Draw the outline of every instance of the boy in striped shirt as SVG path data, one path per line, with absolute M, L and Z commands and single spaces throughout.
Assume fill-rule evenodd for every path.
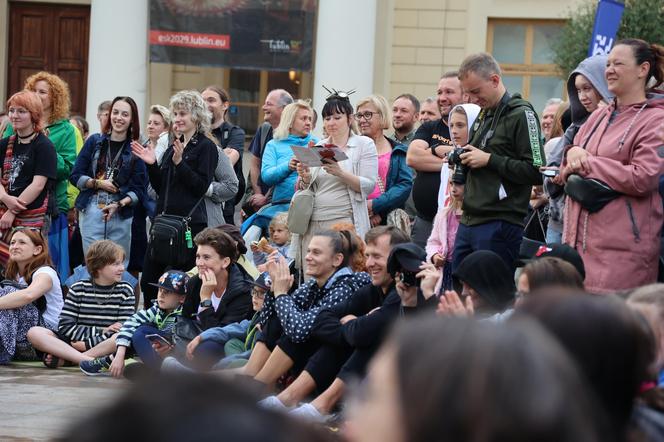
M 157 283 L 150 283 L 159 288 L 158 294 L 155 304 L 149 309 L 140 311 L 124 322 L 115 340 L 116 350 L 114 356 L 106 356 L 90 361 L 84 361 L 80 363 L 80 369 L 87 375 L 93 376 L 110 374 L 115 377 L 121 377 L 123 373 L 125 358 L 129 355 L 137 354 L 149 368 L 158 368 L 161 363 L 162 355 L 170 351 L 170 346 L 160 344 L 156 341 L 151 341 L 150 335 L 160 335 L 170 342 L 171 337 L 175 323 L 182 313 L 182 305 L 186 298 L 189 279 L 187 274 L 180 271 L 170 270 L 163 274 Z
M 58 330 L 54 332 L 43 327 L 34 327 L 29 330 L 28 337 L 34 347 L 44 353 L 43 363 L 50 368 L 56 368 L 69 361 L 76 364 L 112 353 L 115 348 L 115 337 L 121 326 L 135 311 L 135 298 L 133 289 L 129 283 L 122 281 L 125 255 L 123 247 L 109 240 L 101 240 L 91 245 L 86 256 L 86 266 L 90 275 L 90 279 L 81 280 L 73 284 L 64 302 L 59 321 Z

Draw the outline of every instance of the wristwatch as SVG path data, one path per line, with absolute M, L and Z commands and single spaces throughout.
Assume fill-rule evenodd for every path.
M 213 305 L 211 300 L 209 299 L 208 299 L 200 302 L 199 306 L 203 308 L 209 308 Z

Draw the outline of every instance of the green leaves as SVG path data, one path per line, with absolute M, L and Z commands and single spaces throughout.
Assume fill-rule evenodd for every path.
M 571 71 L 586 57 L 592 33 L 597 4 L 597 0 L 588 0 L 577 8 L 568 12 L 567 22 L 558 40 L 553 44 L 554 62 L 560 70 L 561 78 L 566 79 Z M 616 39 L 629 38 L 639 38 L 652 43 L 664 44 L 664 0 L 626 0 L 620 27 Z

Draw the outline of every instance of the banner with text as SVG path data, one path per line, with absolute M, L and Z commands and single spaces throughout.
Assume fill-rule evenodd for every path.
M 149 37 L 151 62 L 191 65 L 290 71 L 288 70 L 310 71 L 312 66 L 313 40 L 317 0 L 213 0 L 192 2 L 187 0 L 150 0 L 150 26 Z
M 624 4 L 613 0 L 600 0 L 598 4 L 595 19 L 592 38 L 589 47 L 588 56 L 599 55 L 608 55 L 614 43 L 624 8 Z

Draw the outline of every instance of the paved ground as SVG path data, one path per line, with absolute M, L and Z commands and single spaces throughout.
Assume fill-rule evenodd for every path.
M 87 377 L 79 371 L 70 368 L 66 369 L 51 370 L 18 363 L 8 366 L 0 366 L 0 441 L 34 441 L 48 440 L 62 435 L 63 431 L 77 419 L 105 405 L 128 386 L 127 382 L 104 377 Z

